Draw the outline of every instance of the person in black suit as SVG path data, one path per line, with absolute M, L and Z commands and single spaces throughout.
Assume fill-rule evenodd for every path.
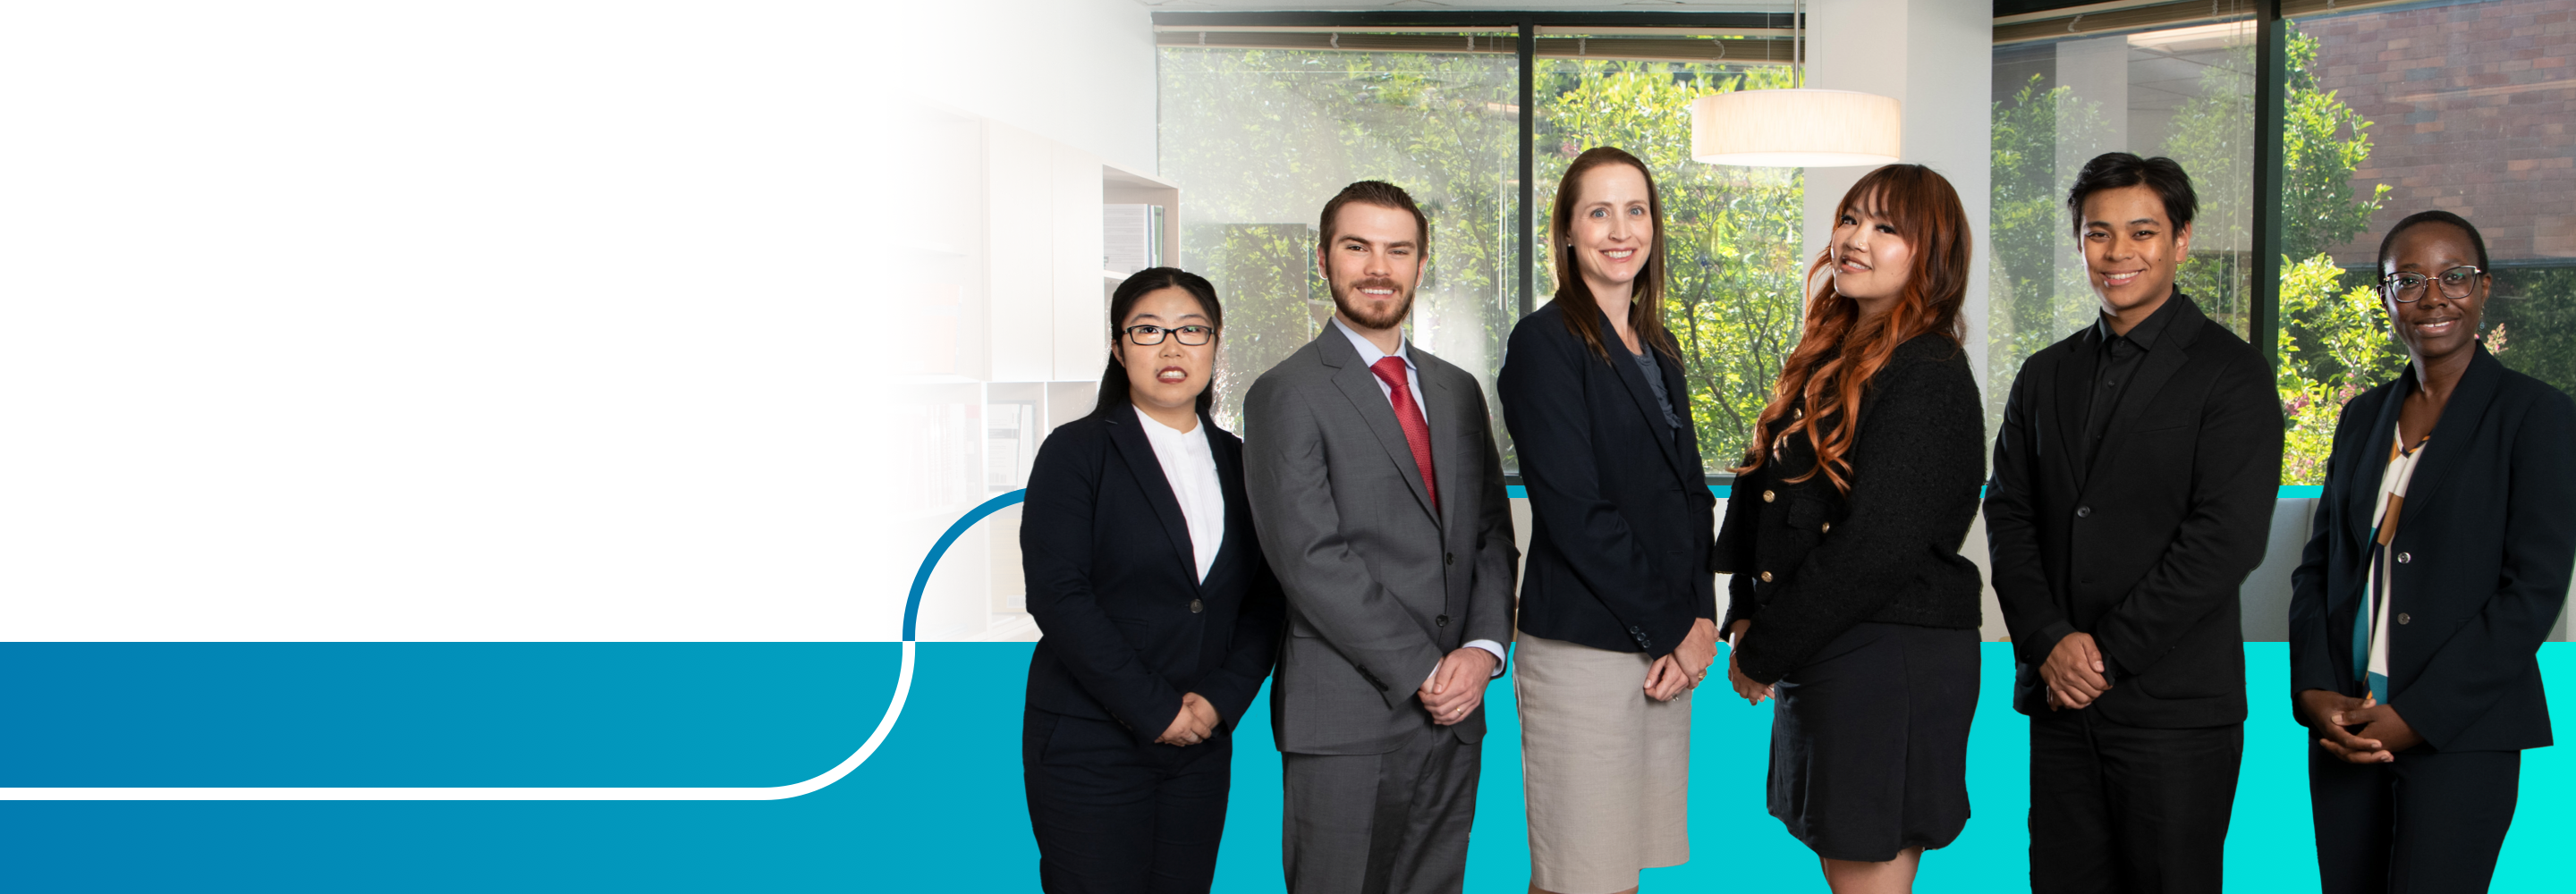
M 1111 304 L 1111 355 L 1094 412 L 1051 433 L 1034 459 L 1020 531 L 1028 608 L 1044 634 L 1031 660 L 1024 715 L 1023 774 L 1044 889 L 1051 892 L 1206 892 L 1212 884 L 1228 794 L 1233 730 L 1271 670 L 1284 617 L 1278 585 L 1264 559 L 1244 494 L 1240 440 L 1215 427 L 1207 412 L 1222 311 L 1207 280 L 1173 268 L 1152 268 L 1131 276 L 1115 290 Z
M 2011 385 L 1984 510 L 1994 585 L 2019 663 L 2014 708 L 2031 717 L 2031 884 L 2035 891 L 2215 892 L 2222 887 L 2223 849 L 2241 760 L 2245 696 L 2239 586 L 2262 559 L 2279 480 L 2284 425 L 2270 367 L 2252 345 L 2202 312 L 2173 282 L 2189 246 L 2196 199 L 2186 174 L 2172 160 L 2115 152 L 2095 158 L 2081 170 L 2066 200 L 2100 307 L 2098 322 L 2030 356 Z
M 1838 207 L 1829 248 L 1809 272 L 1830 274 L 1808 304 L 1803 333 L 1754 429 L 1751 452 L 1733 484 L 1715 554 L 1717 570 L 1731 573 L 1729 681 L 1752 705 L 1775 697 L 1768 788 L 1768 811 L 1817 855 L 1828 884 L 1838 894 L 1909 891 L 1924 851 L 1952 844 L 1968 820 L 1967 745 L 1979 689 L 1980 579 L 1975 564 L 1958 553 L 1976 517 L 1984 440 L 1982 403 L 1962 342 L 1972 251 L 1971 226 L 1954 187 L 1928 167 L 1900 163 L 1873 170 L 1849 189 Z
M 2412 362 L 2397 378 L 2353 398 L 2343 409 L 2289 611 L 2293 713 L 2317 736 L 2309 754 L 2312 813 L 2324 892 L 2486 891 L 2515 809 L 2521 750 L 2553 744 L 2536 652 L 2563 607 L 2576 552 L 2575 401 L 2541 381 L 2506 368 L 2487 351 L 2478 336 L 2491 285 L 2484 241 L 2466 219 L 2433 210 L 2405 218 L 2388 232 L 2377 255 L 2385 309 Z
M 1645 163 L 1617 147 L 1596 147 L 1572 160 L 1557 192 L 1550 233 L 1558 251 L 1556 296 L 1514 327 L 1496 386 L 1520 459 L 1534 523 L 1520 591 L 1515 679 L 1521 721 L 1533 891 L 1582 893 L 1633 890 L 1643 869 L 1688 861 L 1687 800 L 1690 710 L 1688 695 L 1716 656 L 1715 598 L 1709 565 L 1714 499 L 1707 489 L 1677 343 L 1661 326 L 1664 267 L 1660 201 Z

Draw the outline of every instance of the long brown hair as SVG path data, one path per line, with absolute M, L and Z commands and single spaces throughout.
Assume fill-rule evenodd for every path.
M 1816 467 L 1790 481 L 1803 481 L 1821 472 L 1842 492 L 1850 491 L 1848 453 L 1856 442 L 1862 398 L 1870 379 L 1887 364 L 1898 345 L 1927 332 L 1938 332 L 1957 346 L 1965 337 L 1961 312 L 1968 283 L 1972 248 L 1968 219 L 1952 184 L 1926 166 L 1894 163 L 1869 172 L 1850 188 L 1836 207 L 1837 220 L 1845 211 L 1862 210 L 1892 222 L 1913 253 L 1909 271 L 1894 308 L 1874 321 L 1862 322 L 1858 303 L 1838 295 L 1829 276 L 1815 289 L 1807 305 L 1800 342 L 1784 364 L 1772 398 L 1757 419 L 1746 464 L 1735 472 L 1751 472 L 1769 459 L 1775 439 L 1803 431 L 1815 445 Z M 1808 267 L 1810 283 L 1831 264 L 1831 246 Z M 1803 414 L 1792 418 L 1793 406 L 1804 399 Z
M 1665 275 L 1665 220 L 1653 175 L 1642 161 L 1620 148 L 1603 146 L 1587 150 L 1574 158 L 1561 180 L 1553 203 L 1550 238 L 1558 243 L 1555 303 L 1560 306 L 1564 325 L 1602 359 L 1611 357 L 1598 333 L 1604 315 L 1581 275 L 1575 248 L 1562 242 L 1571 234 L 1579 180 L 1588 171 L 1607 164 L 1627 164 L 1643 175 L 1648 189 L 1652 233 L 1646 261 L 1634 282 L 1628 316 L 1629 327 L 1649 349 L 1672 355 L 1672 350 L 1665 348 L 1661 314 Z

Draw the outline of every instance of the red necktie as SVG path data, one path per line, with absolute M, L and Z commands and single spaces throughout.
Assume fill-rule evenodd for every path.
M 1393 410 L 1418 467 L 1426 491 L 1435 512 L 1439 506 L 1436 489 L 1430 439 L 1425 418 L 1415 401 L 1407 383 L 1407 366 L 1402 358 L 1387 355 L 1369 368 L 1388 388 Z

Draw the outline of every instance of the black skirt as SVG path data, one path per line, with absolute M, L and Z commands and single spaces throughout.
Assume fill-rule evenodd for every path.
M 1937 849 L 1954 841 L 1970 815 L 1965 773 L 1968 737 L 1980 686 L 1977 631 L 1862 622 L 1841 634 L 1777 684 L 1768 789 L 1768 811 L 1821 858 L 1867 862 L 1888 861 L 1907 848 Z

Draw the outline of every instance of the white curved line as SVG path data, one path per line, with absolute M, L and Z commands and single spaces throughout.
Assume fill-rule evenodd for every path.
M 0 787 L 0 800 L 342 801 L 357 800 L 410 801 L 476 801 L 775 800 L 801 796 L 835 783 L 861 765 L 879 748 L 895 726 L 907 698 L 914 671 L 916 643 L 905 640 L 896 692 L 876 728 L 858 750 L 831 770 L 801 782 L 777 787 Z

